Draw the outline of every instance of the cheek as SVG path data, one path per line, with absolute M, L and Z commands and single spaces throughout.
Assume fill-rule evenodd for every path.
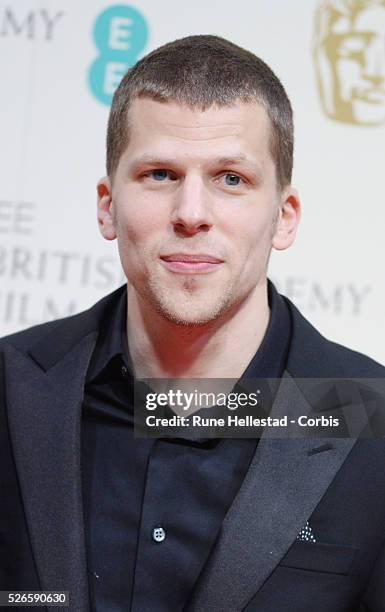
M 117 228 L 118 240 L 127 245 L 127 247 L 129 242 L 134 247 L 146 242 L 163 227 L 167 222 L 165 215 L 161 215 L 161 207 L 156 207 L 153 202 L 148 202 L 144 199 L 132 194 L 120 200 L 117 204 Z
M 355 84 L 361 77 L 361 70 L 360 66 L 357 61 L 350 60 L 346 60 L 342 59 L 337 62 L 337 66 L 339 77 L 340 91 L 342 96 L 348 98 L 351 94 L 351 89 Z
M 247 211 L 242 211 L 246 214 L 241 214 L 240 210 L 235 216 L 234 214 L 230 225 L 228 224 L 230 240 L 239 256 L 248 259 L 253 257 L 253 255 L 260 255 L 264 252 L 270 250 L 273 233 L 274 219 L 270 207 L 263 207 L 254 207 Z

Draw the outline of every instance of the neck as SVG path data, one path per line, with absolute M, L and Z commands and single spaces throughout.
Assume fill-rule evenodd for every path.
M 135 374 L 139 378 L 240 378 L 249 363 L 262 342 L 269 320 L 269 310 L 267 296 L 267 284 L 266 280 L 253 290 L 240 306 L 218 319 L 202 326 L 189 327 L 178 325 L 166 319 L 143 302 L 132 287 L 128 287 L 127 296 L 128 301 L 127 314 L 127 339 Z

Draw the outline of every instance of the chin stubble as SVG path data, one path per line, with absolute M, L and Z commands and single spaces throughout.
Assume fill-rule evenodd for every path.
M 148 285 L 147 297 L 158 314 L 174 324 L 186 327 L 191 327 L 202 326 L 217 319 L 232 305 L 233 299 L 233 285 L 228 285 L 217 300 L 215 304 L 212 304 L 212 292 L 207 288 L 207 299 L 205 300 L 199 299 L 200 303 L 195 306 L 194 301 L 194 293 L 197 289 L 197 281 L 193 276 L 184 280 L 181 290 L 182 294 L 181 299 L 181 308 L 177 309 L 170 304 L 172 297 L 171 293 L 167 293 L 164 287 L 160 285 L 156 279 L 150 277 Z M 193 311 L 196 307 L 198 311 L 195 316 Z M 207 300 L 211 302 L 208 304 Z

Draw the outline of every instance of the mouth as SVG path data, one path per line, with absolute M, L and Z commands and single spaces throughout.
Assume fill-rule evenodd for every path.
M 370 104 L 377 105 L 385 103 L 385 91 L 382 89 L 377 89 L 373 88 L 369 89 L 358 89 L 356 88 L 353 93 L 353 95 L 356 100 L 360 100 Z
M 162 255 L 160 258 L 164 266 L 171 272 L 184 274 L 189 273 L 206 273 L 213 272 L 219 269 L 224 262 L 220 259 L 208 254 L 171 253 L 173 254 Z

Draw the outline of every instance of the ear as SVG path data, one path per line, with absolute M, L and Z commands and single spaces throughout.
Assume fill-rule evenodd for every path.
M 113 208 L 111 182 L 108 176 L 106 176 L 99 180 L 97 184 L 97 216 L 99 229 L 103 237 L 107 240 L 113 240 L 117 237 L 115 225 L 115 216 Z
M 300 220 L 301 212 L 301 207 L 298 192 L 290 186 L 288 186 L 282 191 L 281 200 L 272 240 L 272 247 L 278 250 L 283 250 L 289 247 L 294 242 L 298 225 Z

